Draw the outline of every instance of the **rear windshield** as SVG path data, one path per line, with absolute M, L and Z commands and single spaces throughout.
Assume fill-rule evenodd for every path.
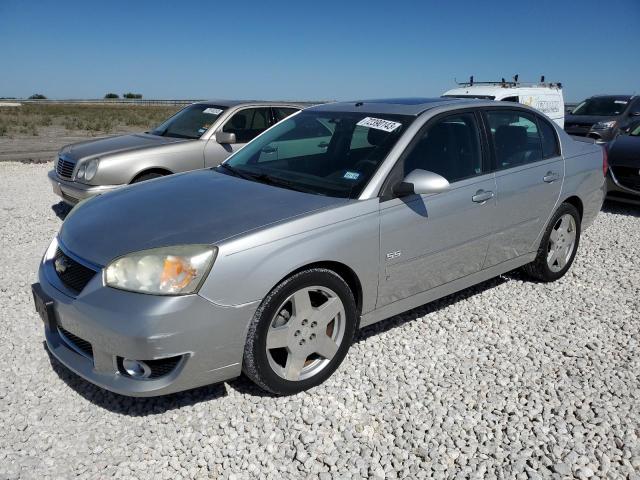
M 576 115 L 603 116 L 615 116 L 621 114 L 626 108 L 629 102 L 629 97 L 599 97 L 597 98 L 591 98 L 584 101 L 575 108 L 571 114 Z
M 210 104 L 194 104 L 183 109 L 171 117 L 149 133 L 160 136 L 180 138 L 196 139 L 201 137 L 212 125 L 218 117 L 226 108 L 222 106 Z

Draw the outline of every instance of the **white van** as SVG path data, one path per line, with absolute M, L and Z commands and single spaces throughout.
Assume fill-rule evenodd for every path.
M 516 102 L 533 107 L 544 113 L 562 128 L 564 127 L 565 108 L 561 83 L 545 83 L 543 76 L 540 83 L 536 84 L 518 82 L 517 77 L 512 81 L 486 82 L 474 82 L 471 76 L 469 83 L 458 83 L 459 87 L 449 90 L 442 95 L 443 97 L 466 98 L 474 98 L 501 101 L 509 101 Z

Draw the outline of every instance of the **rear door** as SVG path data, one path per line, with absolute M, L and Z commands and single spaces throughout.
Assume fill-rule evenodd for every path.
M 560 154 L 559 145 L 555 129 L 549 121 L 540 116 L 528 111 L 516 109 L 485 110 L 484 117 L 493 156 L 493 165 L 497 187 L 497 231 L 490 244 L 484 268 L 490 267 L 533 251 L 537 244 L 537 240 L 557 204 L 564 176 L 564 163 Z
M 412 296 L 479 271 L 484 261 L 493 229 L 496 203 L 495 198 L 496 185 L 487 160 L 478 115 L 471 110 L 444 114 L 430 121 L 418 134 L 397 166 L 393 175 L 402 178 L 415 169 L 428 170 L 444 176 L 450 183 L 450 189 L 443 193 L 428 195 L 415 195 L 399 198 L 382 199 L 380 206 L 380 234 L 381 250 L 378 307 Z

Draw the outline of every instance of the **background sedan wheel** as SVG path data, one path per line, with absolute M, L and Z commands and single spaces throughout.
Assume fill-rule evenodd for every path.
M 535 260 L 524 267 L 525 272 L 536 279 L 547 282 L 559 279 L 567 272 L 574 260 L 579 245 L 581 221 L 579 213 L 575 206 L 564 202 L 554 214 L 550 221 L 544 234 Z
M 311 269 L 296 274 L 279 284 L 264 300 L 256 312 L 248 333 L 243 366 L 244 371 L 255 383 L 272 392 L 280 394 L 295 393 L 312 387 L 324 381 L 339 365 L 346 354 L 355 332 L 357 315 L 354 297 L 347 283 L 334 272 L 324 269 Z

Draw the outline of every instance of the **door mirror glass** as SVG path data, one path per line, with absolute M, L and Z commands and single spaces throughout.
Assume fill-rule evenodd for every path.
M 237 143 L 236 137 L 235 133 L 225 132 L 219 131 L 218 133 L 217 131 L 215 138 L 218 144 L 233 144 Z
M 436 173 L 420 169 L 415 169 L 406 176 L 403 181 L 394 187 L 394 193 L 399 197 L 414 194 L 422 195 L 423 194 L 432 194 L 444 192 L 449 189 L 449 182 L 442 176 Z
M 629 115 L 634 116 L 640 116 L 640 111 L 634 111 Z

